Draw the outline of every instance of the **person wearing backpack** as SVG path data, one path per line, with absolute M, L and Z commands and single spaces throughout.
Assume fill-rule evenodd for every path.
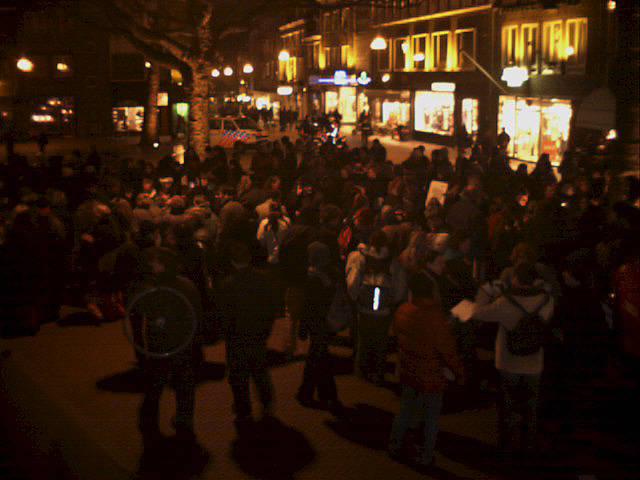
M 501 397 L 498 407 L 498 444 L 503 453 L 508 454 L 517 449 L 532 453 L 536 451 L 537 420 L 540 380 L 544 364 L 544 347 L 545 335 L 554 310 L 554 299 L 545 291 L 543 283 L 539 279 L 535 266 L 529 263 L 520 263 L 515 268 L 511 287 L 493 302 L 477 308 L 474 314 L 474 319 L 486 322 L 497 322 L 499 326 L 495 347 L 495 365 L 500 375 Z M 517 420 L 522 415 L 522 424 Z M 519 447 L 518 437 L 521 441 Z
M 384 379 L 389 328 L 395 308 L 405 299 L 407 289 L 405 272 L 398 260 L 391 257 L 386 234 L 380 230 L 372 234 L 369 245 L 360 244 L 357 250 L 348 256 L 346 268 L 346 278 L 348 294 L 355 303 L 358 310 L 355 367 L 357 374 L 379 385 Z

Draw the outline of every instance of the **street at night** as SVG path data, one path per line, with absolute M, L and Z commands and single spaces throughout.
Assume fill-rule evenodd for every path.
M 640 373 L 640 2 L 622 0 L 0 0 L 0 373 L 0 478 L 11 480 L 337 479 L 640 480 L 639 429 Z

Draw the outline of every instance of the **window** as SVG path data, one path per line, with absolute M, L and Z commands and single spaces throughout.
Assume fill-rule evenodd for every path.
M 433 66 L 435 70 L 444 71 L 448 69 L 448 52 L 449 32 L 437 32 L 432 35 L 433 41 Z
M 376 71 L 388 71 L 390 68 L 390 48 L 382 50 L 371 50 L 373 70 Z
M 54 78 L 67 78 L 73 76 L 73 71 L 72 58 L 68 54 L 63 56 L 53 56 L 53 62 Z
M 568 64 L 571 65 L 584 66 L 586 61 L 587 41 L 587 18 L 580 18 L 578 19 L 571 19 L 566 21 L 566 40 L 565 57 Z
M 344 67 L 351 67 L 350 50 L 350 46 L 348 45 L 345 45 L 341 46 L 341 66 Z
M 393 44 L 394 70 L 399 71 L 405 70 L 409 68 L 409 47 L 410 47 L 408 38 L 404 38 L 394 39 Z
M 543 61 L 546 67 L 543 71 L 543 73 L 552 73 L 554 68 L 558 63 L 561 57 L 560 48 L 562 44 L 562 21 L 555 21 L 553 22 L 545 22 L 543 25 Z
M 504 27 L 502 30 L 502 62 L 503 66 L 517 65 L 517 44 L 518 26 L 516 25 Z
M 323 16 L 323 26 L 325 31 L 331 31 L 332 27 L 331 22 L 331 14 L 329 13 L 324 13 Z
M 521 36 L 523 55 L 523 65 L 528 67 L 530 73 L 538 73 L 539 41 L 539 24 L 526 24 L 522 25 Z
M 458 30 L 455 32 L 456 38 L 456 43 L 458 54 L 457 67 L 461 70 L 473 70 L 474 66 L 465 55 L 462 54 L 463 51 L 475 59 L 475 29 L 466 29 L 464 30 Z
M 462 101 L 462 122 L 468 135 L 473 136 L 477 135 L 478 129 L 478 99 L 472 98 L 464 98 Z
M 344 8 L 342 11 L 342 19 L 341 17 L 342 29 L 344 31 L 348 31 L 350 28 L 350 8 Z
M 413 70 L 426 70 L 428 50 L 428 34 L 420 34 L 412 37 L 412 50 Z

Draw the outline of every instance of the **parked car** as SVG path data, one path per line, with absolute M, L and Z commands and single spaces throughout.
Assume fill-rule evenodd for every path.
M 249 147 L 266 140 L 269 135 L 259 127 L 255 121 L 247 117 L 232 117 L 215 117 L 209 121 L 209 144 L 212 146 L 220 146 L 224 148 L 232 148 L 236 142 L 242 142 L 243 146 Z

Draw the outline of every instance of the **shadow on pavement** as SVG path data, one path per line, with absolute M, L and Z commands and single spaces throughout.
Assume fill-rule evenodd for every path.
M 357 404 L 351 408 L 345 408 L 343 413 L 339 418 L 327 421 L 328 427 L 340 436 L 351 442 L 359 444 L 371 449 L 380 450 L 386 450 L 393 417 L 392 413 L 367 404 Z
M 177 480 L 198 478 L 203 472 L 211 460 L 210 455 L 202 446 L 197 443 L 179 441 L 175 436 L 157 439 L 152 442 L 144 442 L 144 447 L 137 474 L 136 480 Z
M 144 393 L 146 378 L 143 370 L 137 367 L 133 367 L 128 370 L 105 377 L 96 382 L 96 387 L 100 390 L 118 393 Z M 198 368 L 196 380 L 197 384 L 208 382 L 216 382 L 225 379 L 226 366 L 222 363 L 212 362 L 204 362 Z
M 294 474 L 314 461 L 316 454 L 306 437 L 300 432 L 284 424 L 280 420 L 273 418 L 268 418 L 259 422 L 255 422 L 249 428 L 243 429 L 232 445 L 231 455 L 234 460 L 243 471 L 254 478 L 269 480 L 290 480 L 294 478 Z

